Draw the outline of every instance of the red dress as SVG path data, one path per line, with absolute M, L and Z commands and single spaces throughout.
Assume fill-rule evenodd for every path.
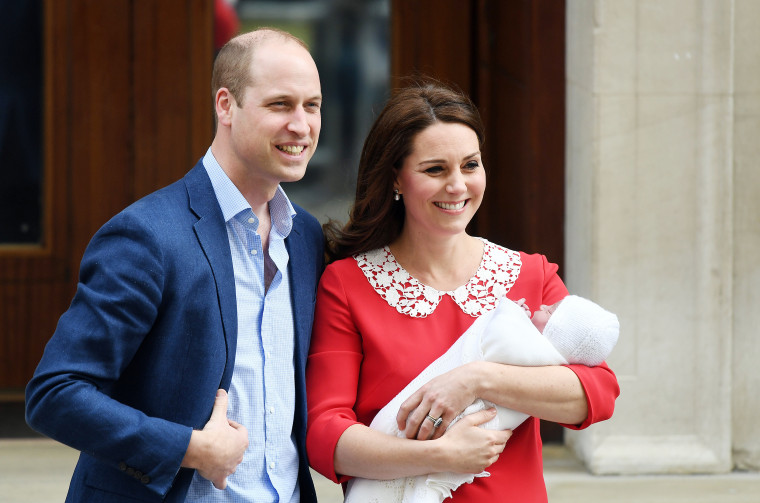
M 333 464 L 335 445 L 345 429 L 356 423 L 369 424 L 378 411 L 434 360 L 444 353 L 478 316 L 493 308 L 497 299 L 505 295 L 512 300 L 524 298 L 532 311 L 542 304 L 553 304 L 568 294 L 557 273 L 557 266 L 548 262 L 544 256 L 517 253 L 485 241 L 484 256 L 478 271 L 468 284 L 452 292 L 439 292 L 418 282 L 399 266 L 387 248 L 334 262 L 327 267 L 319 286 L 310 354 L 307 365 L 307 390 L 308 416 L 307 447 L 310 463 L 319 473 L 336 482 L 345 482 L 349 478 L 335 473 Z M 451 499 L 455 502 L 546 502 L 547 498 L 543 475 L 539 419 L 529 418 L 515 430 L 499 460 L 488 468 L 490 476 L 459 487 Z M 611 417 L 619 388 L 615 376 L 606 365 L 592 368 L 570 365 L 580 379 L 588 400 L 589 416 L 581 425 L 568 427 L 581 429 Z

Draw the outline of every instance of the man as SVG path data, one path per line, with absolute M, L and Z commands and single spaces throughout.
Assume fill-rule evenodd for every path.
M 301 179 L 316 147 L 321 125 L 321 89 L 316 65 L 301 41 L 280 30 L 262 29 L 236 37 L 221 50 L 214 65 L 212 83 L 217 121 L 216 135 L 205 157 L 181 180 L 133 204 L 102 227 L 90 242 L 82 261 L 77 292 L 68 311 L 64 313 L 27 390 L 27 421 L 37 430 L 82 452 L 70 486 L 67 502 L 169 501 L 317 501 L 304 450 L 306 419 L 304 368 L 309 345 L 316 285 L 322 269 L 323 239 L 318 221 L 290 202 L 278 184 Z

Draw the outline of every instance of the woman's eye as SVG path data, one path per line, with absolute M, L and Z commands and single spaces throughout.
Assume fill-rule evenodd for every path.
M 443 171 L 443 168 L 440 166 L 434 166 L 427 168 L 424 173 L 435 174 L 439 173 Z
M 479 162 L 474 160 L 465 164 L 465 168 L 471 170 L 477 169 L 479 166 Z

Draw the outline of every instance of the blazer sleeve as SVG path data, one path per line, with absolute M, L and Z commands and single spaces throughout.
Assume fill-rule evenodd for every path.
M 362 355 L 360 335 L 352 320 L 346 292 L 339 273 L 334 264 L 326 268 L 319 285 L 311 347 L 306 372 L 308 414 L 307 449 L 310 462 L 314 469 L 335 483 L 348 480 L 335 472 L 333 460 L 338 439 L 348 427 L 359 422 L 353 409 L 356 399 Z
M 144 474 L 142 482 L 152 491 L 164 495 L 170 489 L 188 446 L 192 428 L 151 416 L 149 411 L 141 411 L 120 402 L 112 397 L 123 384 L 118 380 L 135 355 L 157 318 L 162 301 L 164 260 L 158 238 L 147 224 L 122 212 L 99 230 L 88 246 L 81 263 L 79 283 L 71 305 L 60 319 L 57 327 L 27 388 L 27 421 L 35 430 L 85 453 L 116 469 L 130 467 Z M 149 388 L 129 391 L 133 393 L 150 393 Z M 147 383 L 135 383 L 141 387 Z

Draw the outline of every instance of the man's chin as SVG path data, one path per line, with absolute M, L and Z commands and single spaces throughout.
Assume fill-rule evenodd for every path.
M 303 168 L 289 168 L 284 171 L 282 178 L 282 182 L 285 183 L 297 182 L 303 179 L 305 175 L 306 171 L 305 165 Z

